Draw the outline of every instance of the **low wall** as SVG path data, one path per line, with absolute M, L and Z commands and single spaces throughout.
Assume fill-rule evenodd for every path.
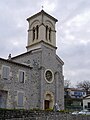
M 0 120 L 90 120 L 90 116 L 82 115 L 72 115 L 67 113 L 55 112 L 51 111 L 53 112 L 47 111 L 34 111 L 20 110 L 0 110 Z

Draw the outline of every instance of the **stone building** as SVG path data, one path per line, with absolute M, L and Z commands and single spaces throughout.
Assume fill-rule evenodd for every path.
M 55 25 L 57 21 L 57 19 L 56 19 L 47 13 L 43 10 L 40 11 L 40 12 L 32 16 L 27 19 L 28 23 L 29 23 L 28 34 L 27 52 L 26 52 L 12 58 L 10 54 L 8 60 L 0 58 L 0 107 L 3 108 L 11 108 L 9 109 L 15 108 L 34 109 L 48 109 L 53 108 L 54 104 L 56 103 L 59 105 L 60 109 L 64 109 L 64 83 L 63 70 L 63 66 L 64 62 L 56 55 L 56 48 L 57 50 L 56 43 L 56 32 Z

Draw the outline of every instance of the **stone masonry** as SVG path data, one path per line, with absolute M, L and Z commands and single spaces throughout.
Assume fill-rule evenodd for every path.
M 55 112 L 51 111 L 53 112 L 47 111 L 33 111 L 29 112 L 31 111 L 27 111 L 23 110 L 25 111 L 21 110 L 0 110 L 0 120 L 90 120 L 90 116 L 88 115 L 89 116 L 83 115 L 72 115 L 67 113 Z
M 57 103 L 61 110 L 65 109 L 64 108 L 64 84 L 63 69 L 63 65 L 64 63 L 56 53 L 56 35 L 55 24 L 57 21 L 56 19 L 48 14 L 42 10 L 42 11 L 28 18 L 29 26 L 28 35 L 28 39 L 27 52 L 24 53 L 14 57 L 13 58 L 5 59 L 0 58 L 0 106 L 1 108 L 20 109 L 47 109 L 53 109 L 54 104 Z

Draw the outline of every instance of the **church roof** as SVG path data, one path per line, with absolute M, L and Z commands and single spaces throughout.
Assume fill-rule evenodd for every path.
M 32 67 L 24 64 L 18 63 L 14 61 L 7 59 L 0 58 L 0 60 L 13 64 L 19 65 L 25 67 L 32 68 Z
M 57 19 L 47 13 L 43 10 L 41 10 L 41 11 L 35 14 L 28 18 L 27 19 L 28 22 L 30 18 L 31 19 L 41 14 L 44 14 L 52 19 L 56 22 L 59 21 Z
M 64 64 L 64 63 L 57 54 L 56 57 L 56 58 L 63 66 Z
M 40 50 L 40 48 L 39 48 L 26 52 L 23 53 L 13 57 L 10 59 L 12 60 L 16 58 L 20 57 L 24 55 L 31 54 L 33 50 L 34 51 Z

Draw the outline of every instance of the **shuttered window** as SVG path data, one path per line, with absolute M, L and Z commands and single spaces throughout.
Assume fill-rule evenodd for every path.
M 23 101 L 24 93 L 20 92 L 18 94 L 18 106 L 21 107 L 23 106 Z
M 10 79 L 9 78 L 10 68 L 7 66 L 3 66 L 2 73 L 2 78 L 6 80 Z
M 20 83 L 24 83 L 25 76 L 25 72 L 23 71 L 19 71 L 19 81 Z

